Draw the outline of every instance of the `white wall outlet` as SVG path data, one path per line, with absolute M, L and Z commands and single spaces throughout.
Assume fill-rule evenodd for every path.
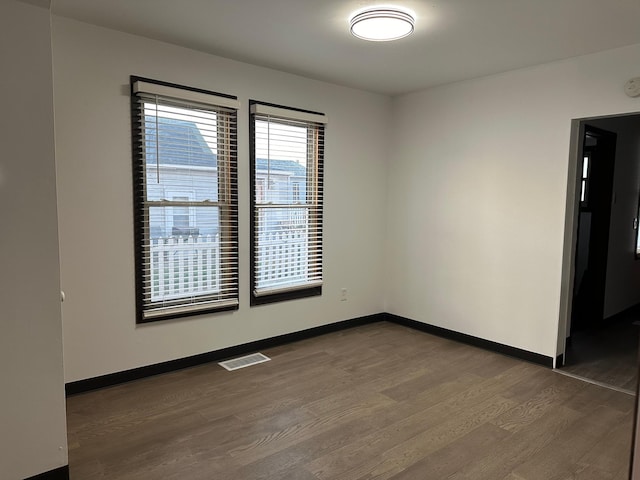
M 340 294 L 340 301 L 347 301 L 347 296 L 348 292 L 346 288 L 342 288 Z

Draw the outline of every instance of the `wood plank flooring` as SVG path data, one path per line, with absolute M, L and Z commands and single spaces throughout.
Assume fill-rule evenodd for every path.
M 395 325 L 383 321 L 263 351 L 272 361 L 232 372 L 210 364 L 71 397 L 67 399 L 70 471 L 72 479 L 290 480 L 439 479 L 472 480 L 624 480 L 628 476 L 634 397 L 557 374 L 546 368 Z
M 627 321 L 611 322 L 601 328 L 572 333 L 572 342 L 567 346 L 566 357 L 566 365 L 561 369 L 562 371 L 635 393 L 637 381 L 638 342 L 640 327 L 630 323 L 639 317 L 635 309 Z

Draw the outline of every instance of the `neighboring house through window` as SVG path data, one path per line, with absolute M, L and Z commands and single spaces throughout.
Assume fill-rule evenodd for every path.
M 251 265 L 252 277 L 251 304 L 255 305 L 316 295 L 320 295 L 323 280 L 322 251 L 323 168 L 324 154 L 324 133 L 326 117 L 322 114 L 277 106 L 251 101 L 251 178 L 252 194 Z
M 238 307 L 238 288 L 236 114 L 238 103 L 235 98 L 132 76 L 135 219 L 137 307 L 139 323 Z

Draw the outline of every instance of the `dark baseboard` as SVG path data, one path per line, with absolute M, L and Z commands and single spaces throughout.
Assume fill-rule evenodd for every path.
M 24 480 L 70 480 L 69 470 L 69 466 L 67 465 L 50 471 L 30 477 Z
M 556 359 L 555 368 L 559 368 L 563 366 L 564 362 L 564 354 L 561 354 L 556 357 Z
M 517 358 L 551 368 L 553 367 L 553 357 L 551 357 L 495 342 L 440 327 L 435 326 L 392 314 L 385 314 L 385 320 L 394 323 L 405 326 L 431 334 L 482 348 L 499 353 Z
M 210 362 L 215 362 L 269 348 L 325 334 L 358 326 L 385 320 L 385 314 L 381 313 L 334 323 L 252 342 L 192 356 L 96 377 L 68 383 L 65 386 L 66 395 L 69 396 L 119 384 L 147 377 L 170 372 Z
M 160 374 L 167 373 L 211 362 L 215 362 L 265 349 L 322 335 L 358 326 L 381 321 L 387 321 L 435 335 L 517 358 L 547 367 L 552 369 L 554 358 L 447 329 L 420 322 L 392 314 L 380 313 L 343 321 L 252 342 L 192 356 L 96 377 L 68 383 L 65 385 L 66 395 L 69 396 L 136 380 Z M 563 358 L 561 354 L 556 360 L 556 364 L 561 366 Z

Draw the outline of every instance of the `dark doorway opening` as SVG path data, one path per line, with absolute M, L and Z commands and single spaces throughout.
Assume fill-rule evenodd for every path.
M 638 345 L 638 332 L 634 322 L 640 320 L 640 261 L 636 260 L 638 205 L 640 193 L 640 115 L 619 116 L 580 121 L 580 144 L 578 150 L 575 206 L 577 213 L 577 225 L 575 232 L 575 247 L 573 287 L 571 298 L 571 314 L 562 372 L 631 393 L 635 391 L 637 372 L 636 360 Z
M 611 210 L 617 134 L 586 124 L 584 129 L 582 161 L 579 163 L 581 176 L 580 189 L 578 227 L 578 237 L 576 251 L 576 275 L 574 284 L 571 332 L 597 327 L 604 318 L 605 295 Z

